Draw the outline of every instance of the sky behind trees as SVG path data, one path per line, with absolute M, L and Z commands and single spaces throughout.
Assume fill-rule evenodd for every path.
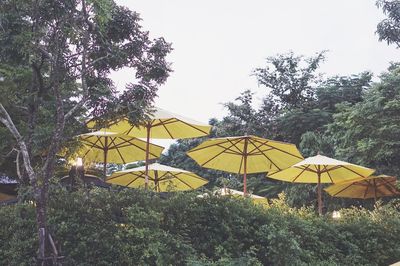
M 174 50 L 168 57 L 174 71 L 164 86 L 160 87 L 155 105 L 206 123 L 212 117 L 221 118 L 227 113 L 221 104 L 236 99 L 244 89 L 250 89 L 257 93 L 256 99 L 260 100 L 266 89 L 258 86 L 256 79 L 251 74 L 255 68 L 264 66 L 266 57 L 291 51 L 298 55 L 311 56 L 322 50 L 328 50 L 326 62 L 321 66 L 321 71 L 327 75 L 349 75 L 368 70 L 377 75 L 388 67 L 390 61 L 397 61 L 400 53 L 393 47 L 379 41 L 375 33 L 377 23 L 385 17 L 375 5 L 375 1 L 358 0 L 322 1 L 315 0 L 299 1 L 271 1 L 257 0 L 249 1 L 207 0 L 203 1 L 120 0 L 116 2 L 140 13 L 143 27 L 151 32 L 151 36 L 163 36 L 168 42 L 172 42 Z M 122 87 L 128 82 L 133 80 L 134 73 L 124 70 L 112 75 L 117 87 Z

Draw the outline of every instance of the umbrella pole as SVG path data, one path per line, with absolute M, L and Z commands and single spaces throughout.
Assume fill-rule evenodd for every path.
M 145 189 L 148 189 L 149 176 L 148 175 L 148 170 L 149 152 L 150 136 L 150 132 L 151 128 L 149 124 L 146 126 L 147 130 L 146 148 L 145 166 Z
M 108 145 L 108 137 L 105 137 L 104 155 L 104 163 L 103 168 L 104 180 L 106 179 L 107 167 L 107 161 Z
M 321 186 L 321 174 L 318 170 L 318 191 L 317 189 L 318 197 L 318 211 L 319 215 L 322 215 L 322 203 Z
M 245 197 L 247 194 L 247 152 L 248 140 L 249 139 L 245 138 L 244 149 L 244 177 L 243 179 L 244 189 L 243 191 Z
M 156 170 L 154 170 L 154 183 L 155 187 L 154 188 L 155 192 L 160 192 L 158 189 L 158 171 Z

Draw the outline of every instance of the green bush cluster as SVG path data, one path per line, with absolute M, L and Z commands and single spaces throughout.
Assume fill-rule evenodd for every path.
M 195 193 L 180 193 L 169 195 L 161 195 L 146 191 L 128 189 L 120 190 L 93 189 L 89 191 L 81 190 L 71 192 L 64 189 L 56 189 L 51 192 L 49 206 L 49 228 L 64 257 L 62 265 L 268 265 L 387 265 L 400 260 L 400 205 L 397 200 L 371 210 L 351 208 L 341 210 L 342 218 L 334 221 L 330 216 L 319 217 L 309 208 L 296 209 L 288 207 L 283 198 L 274 201 L 269 208 L 254 205 L 248 200 L 226 197 L 211 197 L 198 198 Z M 5 265 L 31 265 L 35 263 L 37 244 L 34 209 L 32 204 L 20 203 L 15 205 L 0 207 L 0 262 Z

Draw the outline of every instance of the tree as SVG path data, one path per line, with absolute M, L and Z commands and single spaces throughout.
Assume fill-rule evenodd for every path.
M 379 37 L 379 41 L 386 41 L 388 45 L 391 44 L 395 44 L 398 49 L 400 46 L 400 2 L 396 0 L 377 0 L 376 3 L 377 7 L 382 9 L 383 13 L 388 17 L 382 20 L 377 26 L 377 33 Z
M 387 71 L 380 76 L 380 81 L 374 84 L 365 94 L 362 102 L 352 105 L 346 103 L 339 105 L 339 112 L 334 115 L 334 122 L 328 126 L 328 133 L 334 141 L 336 155 L 345 160 L 377 169 L 381 173 L 396 175 L 400 174 L 400 157 L 399 153 L 400 143 L 400 129 L 399 125 L 400 117 L 400 64 L 392 64 Z
M 320 82 L 320 76 L 316 72 L 319 66 L 325 59 L 325 52 L 324 51 L 317 53 L 315 57 L 306 58 L 303 56 L 295 56 L 293 52 L 286 54 L 281 54 L 274 57 L 267 57 L 267 65 L 263 68 L 255 68 L 254 73 L 260 85 L 262 85 L 271 90 L 270 94 L 273 98 L 280 108 L 288 109 L 299 108 L 314 100 L 315 94 L 315 88 Z
M 0 121 L 4 126 L 0 132 L 13 136 L 15 142 L 8 141 L 16 154 L 16 172 L 21 180 L 28 180 L 33 189 L 36 206 L 36 218 L 39 242 L 39 260 L 43 261 L 48 253 L 47 242 L 48 236 L 46 212 L 46 205 L 48 197 L 49 180 L 54 174 L 57 156 L 64 140 L 80 131 L 77 126 L 82 127 L 81 123 L 88 114 L 98 119 L 128 113 L 134 123 L 145 115 L 156 94 L 158 86 L 164 82 L 171 70 L 165 58 L 172 48 L 162 38 L 150 40 L 148 32 L 141 30 L 139 14 L 115 4 L 112 0 L 89 0 L 71 1 L 45 0 L 39 1 L 7 0 L 0 3 L 0 78 L 0 92 L 2 96 L 0 104 Z M 135 82 L 127 86 L 121 94 L 117 93 L 109 76 L 110 72 L 123 67 L 132 68 Z M 9 144 L 1 148 L 10 148 Z
M 224 105 L 228 111 L 228 115 L 224 117 L 221 122 L 217 124 L 217 130 L 216 134 L 220 137 L 229 136 L 252 135 L 265 135 L 265 133 L 268 129 L 267 125 L 263 125 L 262 120 L 261 114 L 253 107 L 253 94 L 250 90 L 246 90 L 235 100 L 240 103 L 233 102 L 229 102 Z

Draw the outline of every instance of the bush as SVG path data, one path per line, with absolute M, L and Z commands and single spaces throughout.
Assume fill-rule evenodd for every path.
M 109 265 L 113 264 L 128 265 L 299 265 L 387 265 L 400 260 L 400 228 L 399 201 L 394 201 L 383 206 L 379 205 L 372 211 L 354 208 L 341 210 L 342 220 L 332 220 L 329 216 L 321 217 L 315 215 L 311 208 L 289 208 L 284 198 L 275 201 L 270 208 L 255 206 L 248 200 L 226 197 L 214 197 L 198 198 L 195 193 L 178 193 L 165 196 L 146 191 L 129 189 L 119 190 L 93 189 L 89 191 L 82 190 L 71 192 L 58 188 L 51 191 L 49 206 L 49 227 L 64 257 L 63 265 Z M 0 261 L 6 265 L 34 265 L 37 246 L 34 209 L 32 205 L 19 203 L 15 205 L 0 207 Z

